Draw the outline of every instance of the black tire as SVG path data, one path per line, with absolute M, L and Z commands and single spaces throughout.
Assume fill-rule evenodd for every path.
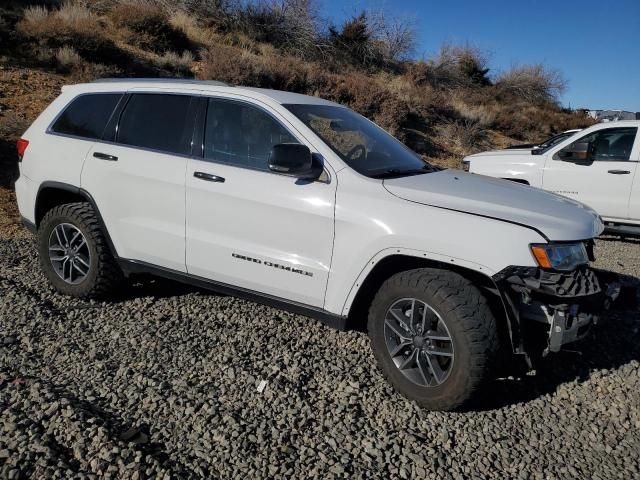
M 47 278 L 57 291 L 67 295 L 82 298 L 104 298 L 114 291 L 122 282 L 123 276 L 111 252 L 94 211 L 90 204 L 81 202 L 58 205 L 48 211 L 41 222 L 37 234 L 37 245 L 41 267 Z M 55 228 L 61 224 L 71 224 L 80 231 L 85 238 L 90 255 L 89 268 L 85 278 L 80 283 L 71 284 L 62 279 L 55 270 L 49 255 L 49 240 Z
M 423 268 L 399 273 L 391 277 L 382 285 L 371 304 L 368 320 L 368 330 L 374 355 L 385 377 L 402 395 L 429 410 L 453 410 L 461 407 L 469 401 L 488 378 L 492 363 L 499 346 L 498 333 L 495 319 L 483 295 L 473 284 L 458 274 L 443 270 Z M 385 335 L 385 318 L 390 307 L 407 298 L 414 298 L 430 307 L 445 325 L 451 339 L 449 343 L 454 354 L 449 365 L 448 376 L 439 385 L 435 380 L 431 386 L 423 386 L 409 379 L 393 361 Z M 417 347 L 416 356 L 427 353 L 418 351 L 430 347 Z M 400 362 L 407 358 L 410 354 L 400 353 Z M 415 348 L 412 343 L 405 352 Z

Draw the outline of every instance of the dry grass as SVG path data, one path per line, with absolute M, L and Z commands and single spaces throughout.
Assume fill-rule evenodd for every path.
M 55 53 L 55 58 L 60 72 L 69 72 L 78 67 L 84 62 L 82 58 L 73 47 L 67 46 L 63 46 L 58 49 Z
M 194 56 L 189 51 L 185 51 L 181 54 L 173 52 L 167 52 L 157 57 L 154 61 L 155 64 L 162 68 L 182 73 L 188 72 L 190 71 L 194 61 Z
M 202 47 L 211 46 L 217 38 L 211 28 L 207 28 L 199 25 L 194 17 L 183 11 L 178 11 L 171 14 L 169 18 L 170 25 L 177 31 L 181 32 L 195 45 Z
M 44 21 L 48 17 L 49 13 L 47 9 L 43 6 L 30 6 L 25 9 L 23 16 L 23 21 L 28 24 L 38 24 Z

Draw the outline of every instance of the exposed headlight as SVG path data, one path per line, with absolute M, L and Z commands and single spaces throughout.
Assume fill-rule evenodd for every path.
M 533 255 L 539 266 L 543 268 L 564 271 L 570 271 L 581 265 L 588 264 L 589 258 L 583 242 L 568 244 L 563 243 L 553 244 L 531 244 L 531 250 Z
M 463 160 L 462 163 L 462 167 L 465 172 L 469 172 L 470 168 L 470 160 Z

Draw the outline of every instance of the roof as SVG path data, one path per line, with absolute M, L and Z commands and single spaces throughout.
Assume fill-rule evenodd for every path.
M 105 78 L 96 80 L 90 83 L 67 86 L 63 87 L 64 90 L 73 88 L 83 91 L 99 91 L 104 90 L 103 85 L 110 90 L 125 91 L 134 88 L 138 89 L 147 87 L 151 88 L 186 89 L 194 89 L 215 92 L 231 92 L 239 94 L 248 94 L 254 98 L 267 97 L 271 100 L 281 104 L 305 104 L 341 106 L 333 102 L 316 97 L 290 92 L 252 87 L 232 86 L 224 82 L 211 80 L 201 80 L 177 78 Z

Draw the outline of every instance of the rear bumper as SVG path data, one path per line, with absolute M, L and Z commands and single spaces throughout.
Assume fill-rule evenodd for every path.
M 557 352 L 565 345 L 584 338 L 599 321 L 601 312 L 609 308 L 620 292 L 620 286 L 597 270 L 585 267 L 567 273 L 551 272 L 533 267 L 510 267 L 495 275 L 494 279 L 507 308 L 512 323 L 517 325 L 520 336 L 520 343 L 523 353 L 530 353 L 531 348 L 524 347 L 527 343 L 526 332 L 531 331 L 530 324 L 544 325 L 546 329 L 546 344 L 542 353 Z

